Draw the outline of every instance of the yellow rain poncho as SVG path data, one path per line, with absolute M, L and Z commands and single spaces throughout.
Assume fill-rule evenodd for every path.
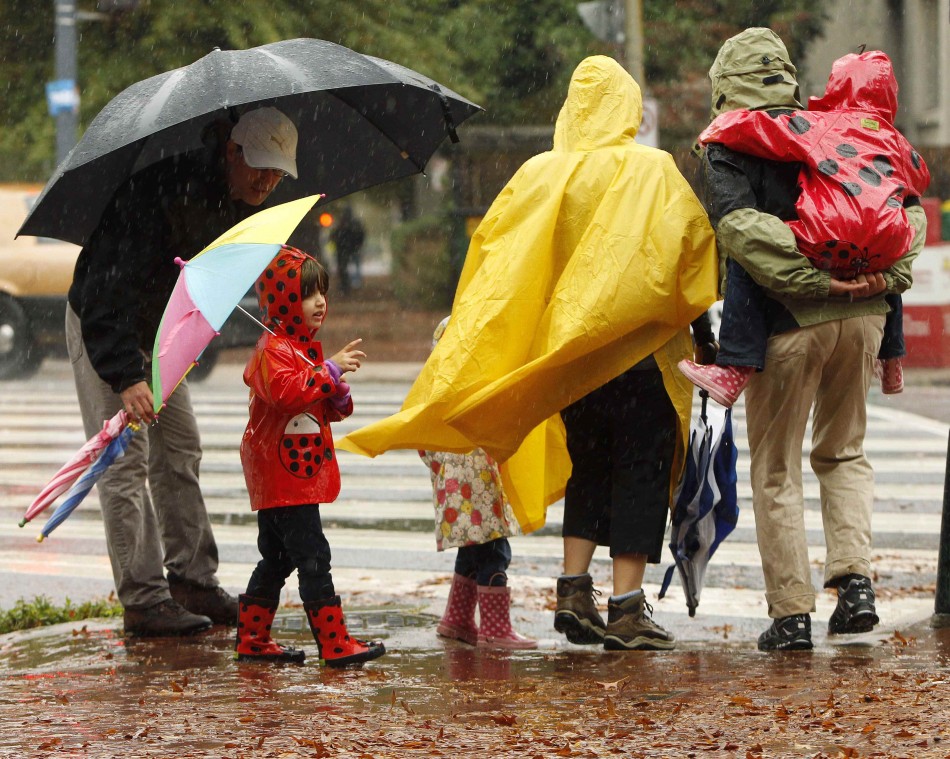
M 633 142 L 643 114 L 639 85 L 612 59 L 596 55 L 578 65 L 556 124 L 553 149 L 526 162 L 497 197 L 472 238 L 447 329 L 416 380 L 399 413 L 347 435 L 336 447 L 371 456 L 398 448 L 466 452 L 479 445 L 500 462 L 505 489 L 525 533 L 543 526 L 546 507 L 562 496 L 571 468 L 560 410 L 653 353 L 680 418 L 681 446 L 673 476 L 678 478 L 689 425 L 692 387 L 674 365 L 692 352 L 688 325 L 717 299 L 717 265 L 714 236 L 702 207 L 669 154 Z

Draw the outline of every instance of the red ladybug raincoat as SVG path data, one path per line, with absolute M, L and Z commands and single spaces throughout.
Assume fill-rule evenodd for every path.
M 923 195 L 931 180 L 928 168 L 904 136 L 892 126 L 896 114 L 898 87 L 890 59 L 881 50 L 843 56 L 834 63 L 824 97 L 810 99 L 808 111 L 785 112 L 774 116 L 765 111 L 734 111 L 718 116 L 700 136 L 700 144 L 720 143 L 735 151 L 778 161 L 797 161 L 803 164 L 799 179 L 801 193 L 796 204 L 799 219 L 787 222 L 795 235 L 802 253 L 817 267 L 845 278 L 888 268 L 909 250 L 914 233 L 903 207 L 905 198 Z
M 244 371 L 244 381 L 250 388 L 249 421 L 239 448 L 252 510 L 292 505 L 332 502 L 340 493 L 340 477 L 329 424 L 352 414 L 353 404 L 345 385 L 340 389 L 339 369 L 331 362 L 324 362 L 321 345 L 305 327 L 300 296 L 300 268 L 307 254 L 285 245 L 256 283 L 259 302 L 265 313 L 265 323 L 275 334 L 263 333 Z

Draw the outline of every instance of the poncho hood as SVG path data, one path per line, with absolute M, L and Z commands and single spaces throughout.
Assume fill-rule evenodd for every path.
M 834 62 L 825 93 L 821 98 L 809 98 L 809 111 L 829 111 L 843 109 L 868 111 L 879 115 L 888 122 L 893 123 L 897 113 L 898 85 L 890 58 L 881 51 L 870 51 L 859 54 L 850 54 L 842 57 Z
M 712 86 L 711 119 L 722 113 L 739 109 L 757 110 L 777 108 L 802 109 L 799 87 L 796 77 L 796 67 L 792 64 L 784 43 L 775 32 L 768 28 L 755 27 L 749 28 L 727 40 L 721 47 L 709 72 L 709 76 Z
M 572 76 L 566 99 L 561 109 L 556 123 L 553 146 L 553 151 L 586 151 L 609 146 L 619 146 L 634 140 L 642 120 L 642 96 L 640 87 L 614 59 L 604 56 L 591 56 L 580 63 Z

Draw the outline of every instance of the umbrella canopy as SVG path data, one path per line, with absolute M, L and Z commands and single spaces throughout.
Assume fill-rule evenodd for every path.
M 296 124 L 299 135 L 297 160 L 299 179 L 282 183 L 269 202 L 273 205 L 320 192 L 328 201 L 383 182 L 420 172 L 447 135 L 455 140 L 455 127 L 481 108 L 423 75 L 403 66 L 318 39 L 293 39 L 245 50 L 212 52 L 192 64 L 138 82 L 117 95 L 93 120 L 83 137 L 57 169 L 18 233 L 58 238 L 82 245 L 86 242 L 116 188 L 131 175 L 164 158 L 201 149 L 204 129 L 218 120 L 235 121 L 241 112 L 261 106 L 276 106 Z
M 321 196 L 315 195 L 259 212 L 231 228 L 188 262 L 179 262 L 182 269 L 159 326 L 152 353 L 152 386 L 156 413 L 196 362 L 241 299 L 273 259 L 296 227 Z
M 702 409 L 693 426 L 685 471 L 676 492 L 670 531 L 670 548 L 683 585 L 690 617 L 694 616 L 699 602 L 706 569 L 709 561 L 721 542 L 733 531 L 738 521 L 737 481 L 736 468 L 737 454 L 732 431 L 731 410 L 716 406 L 714 410 L 707 410 L 708 393 L 701 391 Z M 668 569 L 658 596 L 663 597 L 671 582 L 674 566 Z

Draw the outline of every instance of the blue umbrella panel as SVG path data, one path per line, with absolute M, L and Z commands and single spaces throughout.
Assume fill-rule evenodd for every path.
M 670 547 L 675 563 L 667 569 L 658 598 L 663 598 L 671 582 L 674 569 L 678 569 L 683 586 L 690 617 L 695 616 L 708 563 L 720 544 L 734 529 L 738 521 L 737 478 L 736 472 L 737 452 L 733 436 L 731 410 L 718 407 L 707 411 L 708 394 L 701 390 L 702 404 L 701 412 L 691 432 L 689 449 L 684 474 L 675 494 L 670 531 Z

